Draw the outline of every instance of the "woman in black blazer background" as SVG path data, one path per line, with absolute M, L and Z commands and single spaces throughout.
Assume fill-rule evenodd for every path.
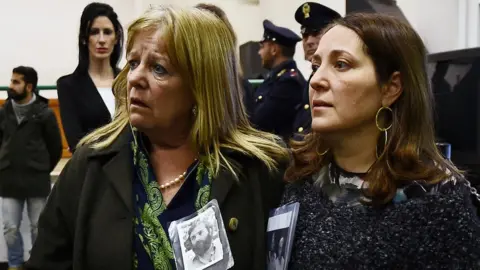
M 78 43 L 79 49 L 79 62 L 74 72 L 58 79 L 57 88 L 62 122 L 66 138 L 71 152 L 73 152 L 81 138 L 93 130 L 110 122 L 115 110 L 115 103 L 112 88 L 113 80 L 119 72 L 117 65 L 120 59 L 123 48 L 123 29 L 113 8 L 107 4 L 99 3 L 91 3 L 84 8 L 81 18 Z

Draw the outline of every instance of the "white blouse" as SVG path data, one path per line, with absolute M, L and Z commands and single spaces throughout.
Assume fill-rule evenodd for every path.
M 115 111 L 115 98 L 114 96 L 111 88 L 97 88 L 98 91 L 104 102 L 112 117 L 113 118 Z

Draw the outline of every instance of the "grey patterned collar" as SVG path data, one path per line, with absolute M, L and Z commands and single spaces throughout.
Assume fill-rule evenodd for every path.
M 323 193 L 334 203 L 345 203 L 349 206 L 361 205 L 361 201 L 370 201 L 363 193 L 363 189 L 368 188 L 368 182 L 353 174 L 351 175 L 345 175 L 341 173 L 337 175 L 333 174 L 332 164 L 325 166 L 316 174 L 312 176 L 313 183 L 316 189 Z M 450 177 L 436 184 L 432 185 L 421 180 L 413 181 L 405 186 L 398 188 L 395 196 L 392 201 L 394 203 L 400 203 L 410 198 L 422 196 L 438 192 L 447 184 L 455 185 L 457 181 L 455 177 Z

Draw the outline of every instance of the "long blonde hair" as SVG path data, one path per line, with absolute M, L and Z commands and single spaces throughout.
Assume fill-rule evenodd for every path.
M 238 62 L 235 51 L 235 37 L 222 20 L 211 13 L 197 8 L 189 8 L 157 7 L 149 10 L 142 16 L 133 22 L 128 29 L 127 50 L 127 55 L 135 42 L 135 38 L 140 32 L 155 29 L 161 29 L 166 43 L 168 55 L 172 63 L 179 71 L 187 86 L 191 89 L 196 102 L 197 112 L 191 132 L 192 143 L 200 151 L 203 161 L 213 174 L 217 175 L 222 166 L 226 167 L 236 175 L 235 165 L 222 154 L 221 148 L 233 150 L 262 161 L 271 170 L 276 170 L 278 162 L 287 158 L 288 152 L 280 143 L 280 139 L 275 135 L 257 130 L 251 127 L 245 113 L 238 77 Z M 81 140 L 80 145 L 90 145 L 96 149 L 108 147 L 119 135 L 129 122 L 126 79 L 130 67 L 126 65 L 113 83 L 113 87 L 116 98 L 116 113 L 111 123 L 98 129 Z

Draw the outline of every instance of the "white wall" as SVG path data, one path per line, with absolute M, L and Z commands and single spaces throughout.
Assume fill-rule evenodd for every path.
M 39 85 L 54 84 L 57 78 L 73 71 L 77 63 L 77 39 L 80 16 L 83 9 L 91 0 L 16 0 L 14 1 L 2 1 L 0 5 L 0 31 L 2 35 L 0 51 L 0 85 L 8 85 L 13 67 L 19 65 L 31 65 L 39 71 Z M 475 46 L 479 46 L 479 0 L 397 0 L 398 4 L 410 22 L 422 37 L 431 53 Z M 216 4 L 225 10 L 237 33 L 240 44 L 251 40 L 255 41 L 260 39 L 263 33 L 262 20 L 269 19 L 279 26 L 287 27 L 298 33 L 301 26 L 294 20 L 294 12 L 305 0 L 259 0 L 257 4 L 249 4 L 250 0 L 181 0 L 103 0 L 114 7 L 125 27 L 151 4 L 156 5 L 160 4 L 193 5 L 203 1 Z M 303 50 L 299 42 L 295 58 L 304 76 L 308 74 L 310 69 L 309 64 L 303 60 Z M 345 14 L 345 0 L 316 0 L 336 10 L 341 14 Z
M 262 23 L 264 19 L 269 19 L 276 25 L 289 28 L 299 34 L 300 32 L 300 25 L 294 20 L 294 14 L 297 8 L 305 2 L 305 0 L 259 0 L 257 4 L 251 4 L 252 1 L 240 0 L 184 0 L 180 1 L 172 0 L 137 0 L 142 2 L 142 7 L 147 7 L 151 4 L 172 4 L 186 6 L 191 6 L 203 2 L 215 4 L 224 9 L 228 17 L 238 36 L 239 45 L 249 41 L 256 41 L 260 40 L 263 34 L 263 28 Z M 298 42 L 295 58 L 300 69 L 304 76 L 308 76 L 311 69 L 310 64 L 304 60 L 302 44 Z M 341 14 L 345 13 L 345 0 L 323 0 L 318 2 L 330 7 Z
M 39 85 L 46 85 L 54 84 L 58 77 L 72 72 L 77 64 L 78 51 L 77 44 L 79 21 L 82 10 L 91 1 L 87 0 L 15 0 L 0 3 L 0 32 L 2 36 L 0 55 L 1 62 L 0 69 L 0 85 L 9 85 L 12 67 L 20 65 L 28 65 L 34 67 L 39 74 Z M 252 40 L 260 40 L 263 33 L 262 23 L 263 19 L 268 18 L 278 25 L 288 27 L 298 33 L 300 28 L 294 19 L 294 11 L 305 1 L 301 0 L 260 0 L 260 4 L 250 4 L 246 1 L 238 0 L 208 0 L 204 1 L 190 0 L 177 1 L 173 0 L 106 0 L 102 2 L 112 5 L 118 14 L 123 25 L 127 26 L 132 20 L 143 12 L 149 5 L 172 4 L 185 6 L 205 2 L 216 4 L 224 9 L 237 33 L 240 44 Z M 310 67 L 303 59 L 303 50 L 299 42 L 296 57 L 300 68 L 303 73 L 309 72 Z M 343 14 L 345 9 L 345 3 L 341 0 L 327 0 L 319 2 L 335 9 Z M 121 63 L 123 66 L 124 58 Z
M 457 33 L 458 29 L 458 0 L 397 0 L 397 3 L 410 23 L 417 31 L 424 41 L 430 53 L 456 49 L 458 45 Z
M 440 52 L 478 46 L 479 16 L 478 18 L 479 0 L 397 0 L 397 3 L 411 24 L 420 35 L 424 41 L 430 53 Z
M 91 1 L 85 0 L 17 0 L 13 1 L 1 1 L 0 8 L 0 32 L 2 36 L 0 48 L 0 85 L 9 85 L 12 68 L 19 65 L 28 65 L 34 67 L 39 74 L 39 85 L 54 84 L 58 77 L 72 72 L 76 66 L 78 57 L 77 40 L 80 17 L 84 7 Z M 119 16 L 122 24 L 128 24 L 133 18 L 133 0 L 109 0 L 99 2 L 106 2 L 113 6 Z
M 196 0 L 184 0 L 180 1 L 176 0 L 142 0 L 148 4 L 171 4 L 177 6 L 193 6 L 199 3 L 208 3 L 217 5 L 224 10 L 236 32 L 239 44 L 252 40 L 260 40 L 263 33 L 262 26 L 262 22 L 260 6 L 255 4 L 248 4 L 248 2 L 239 0 L 206 0 L 202 1 Z

